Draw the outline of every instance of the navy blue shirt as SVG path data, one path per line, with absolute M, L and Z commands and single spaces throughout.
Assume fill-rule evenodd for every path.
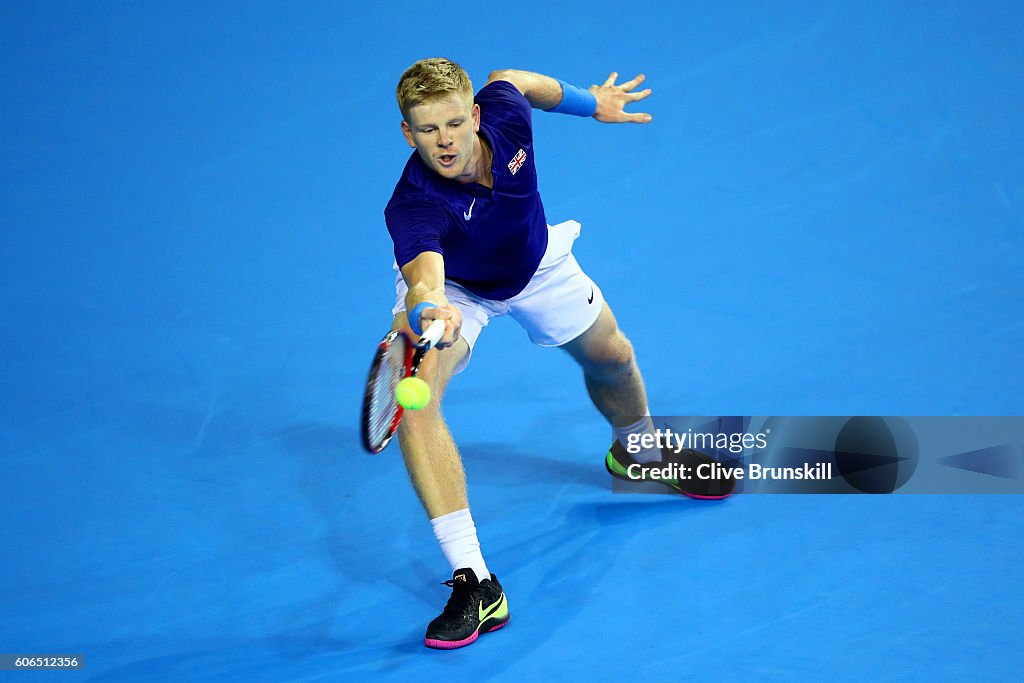
M 396 261 L 401 268 L 424 251 L 443 254 L 446 276 L 482 298 L 500 300 L 511 298 L 523 290 L 535 272 L 547 247 L 547 224 L 538 188 L 533 152 L 532 113 L 529 101 L 508 81 L 496 81 L 481 89 L 474 98 L 481 109 L 480 130 L 493 152 L 492 169 L 493 189 L 477 183 L 462 183 L 444 178 L 428 168 L 414 150 L 385 210 L 385 220 L 393 241 Z

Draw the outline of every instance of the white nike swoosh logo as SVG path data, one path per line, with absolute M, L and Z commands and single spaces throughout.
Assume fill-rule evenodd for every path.
M 464 217 L 467 221 L 471 219 L 472 215 L 473 208 L 475 204 L 476 198 L 474 198 L 473 201 L 470 206 L 468 212 L 464 212 Z

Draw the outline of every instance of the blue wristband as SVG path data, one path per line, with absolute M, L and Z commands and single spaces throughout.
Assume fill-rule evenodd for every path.
M 587 90 L 569 84 L 559 79 L 558 81 L 562 88 L 562 98 L 560 103 L 547 111 L 585 117 L 589 117 L 596 113 L 597 107 L 597 99 L 595 95 Z
M 422 336 L 423 333 L 420 327 L 419 321 L 423 311 L 429 308 L 437 308 L 438 306 L 434 303 L 423 301 L 416 305 L 408 315 L 408 321 L 411 328 L 417 335 Z

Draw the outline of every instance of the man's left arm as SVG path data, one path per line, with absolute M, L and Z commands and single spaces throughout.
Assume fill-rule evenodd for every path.
M 626 105 L 646 98 L 652 93 L 650 89 L 634 91 L 645 79 L 643 73 L 621 84 L 614 84 L 619 75 L 613 71 L 602 85 L 591 85 L 587 91 L 547 76 L 534 72 L 506 69 L 492 72 L 489 76 L 487 83 L 501 80 L 511 82 L 525 97 L 533 108 L 589 116 L 606 123 L 647 123 L 651 121 L 651 115 L 647 113 L 632 113 L 623 111 Z

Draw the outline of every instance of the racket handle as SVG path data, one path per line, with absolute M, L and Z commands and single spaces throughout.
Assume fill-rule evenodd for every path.
M 424 350 L 428 350 L 436 345 L 444 335 L 445 329 L 445 320 L 437 319 L 432 322 L 427 328 L 417 343 L 417 346 L 424 347 Z

